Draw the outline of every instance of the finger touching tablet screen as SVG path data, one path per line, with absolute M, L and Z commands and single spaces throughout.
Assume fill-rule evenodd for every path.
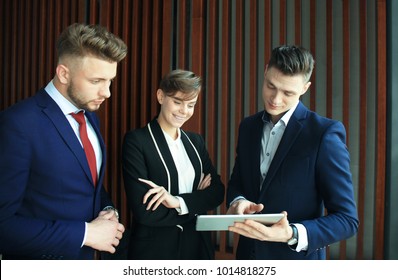
M 234 215 L 197 215 L 196 230 L 199 231 L 219 231 L 228 230 L 228 227 L 233 225 L 235 221 L 236 222 L 242 222 L 247 219 L 251 219 L 261 223 L 265 225 L 271 225 L 277 222 L 285 216 L 281 213 L 274 214 L 256 214 Z

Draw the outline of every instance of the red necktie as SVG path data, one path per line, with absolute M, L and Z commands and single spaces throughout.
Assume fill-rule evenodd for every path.
M 71 113 L 72 117 L 79 123 L 79 129 L 80 137 L 86 156 L 90 169 L 94 185 L 95 187 L 97 183 L 97 174 L 96 159 L 94 150 L 90 141 L 88 137 L 86 123 L 84 113 L 85 112 L 81 111 L 76 114 L 75 113 Z

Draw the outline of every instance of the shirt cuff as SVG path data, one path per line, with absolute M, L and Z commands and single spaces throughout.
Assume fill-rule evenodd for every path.
M 242 196 L 239 196 L 234 199 L 232 201 L 229 205 L 229 207 L 235 202 L 242 199 L 246 200 L 246 198 Z
M 82 241 L 81 247 L 83 247 L 85 243 L 87 232 L 87 222 L 85 222 L 85 228 L 83 242 Z
M 189 212 L 188 208 L 183 198 L 178 196 L 174 196 L 179 200 L 180 203 L 180 207 L 179 208 L 175 208 L 179 215 L 184 215 L 189 213 Z
M 298 252 L 302 251 L 306 251 L 308 248 L 308 237 L 306 229 L 303 224 L 292 224 L 295 225 L 298 231 L 298 242 L 296 247 L 294 250 Z

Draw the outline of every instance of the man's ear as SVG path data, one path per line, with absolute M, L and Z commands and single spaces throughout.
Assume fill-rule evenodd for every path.
M 266 74 L 268 69 L 268 63 L 265 67 L 264 74 L 264 78 Z
M 302 95 L 307 92 L 307 91 L 309 88 L 311 84 L 311 82 L 307 82 L 307 83 L 304 87 Z
M 65 84 L 69 84 L 70 78 L 70 73 L 69 68 L 62 64 L 58 64 L 56 68 L 56 73 L 57 77 L 60 82 L 60 83 Z

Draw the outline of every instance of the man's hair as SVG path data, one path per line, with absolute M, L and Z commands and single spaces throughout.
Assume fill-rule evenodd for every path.
M 75 57 L 80 57 L 91 56 L 111 62 L 119 62 L 127 55 L 127 47 L 121 39 L 110 32 L 102 26 L 98 25 L 85 25 L 80 23 L 76 23 L 69 26 L 62 32 L 57 41 L 57 46 L 58 59 L 68 56 Z
M 268 68 L 274 67 L 286 75 L 293 75 L 302 74 L 307 82 L 309 81 L 314 67 L 315 62 L 311 53 L 307 50 L 301 47 L 284 45 L 274 48 L 272 51 L 270 60 L 268 64 Z
M 199 92 L 202 85 L 202 81 L 201 77 L 195 75 L 195 73 L 185 70 L 177 69 L 170 72 L 163 77 L 160 83 L 159 88 L 168 96 L 174 96 L 178 92 L 186 93 L 185 100 L 189 100 L 196 96 Z

